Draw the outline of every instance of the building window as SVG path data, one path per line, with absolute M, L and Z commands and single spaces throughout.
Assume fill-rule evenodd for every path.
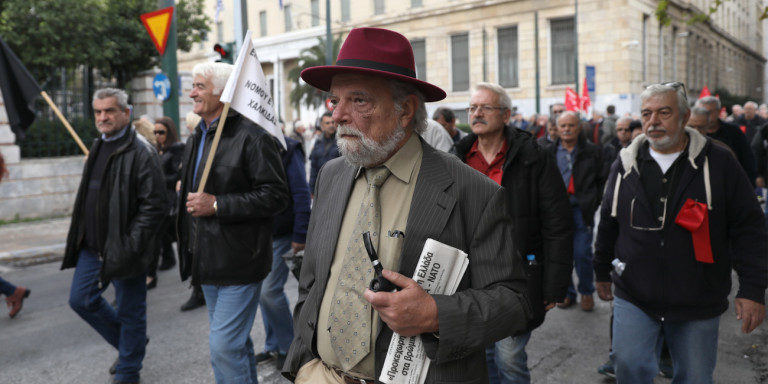
M 260 27 L 260 36 L 263 36 L 261 37 L 267 36 L 267 18 L 266 11 L 262 11 L 259 13 Z
M 385 10 L 385 7 L 384 0 L 374 0 L 374 13 L 375 15 L 379 15 L 384 14 Z
M 498 49 L 498 80 L 500 85 L 506 88 L 510 88 L 519 86 L 518 79 L 518 43 L 517 26 L 512 27 L 502 28 L 497 29 Z
M 426 81 L 426 60 L 425 39 L 419 39 L 417 40 L 413 40 L 410 42 L 412 46 L 414 56 L 416 71 L 416 75 L 419 80 Z
M 292 30 L 292 20 L 291 9 L 291 5 L 285 5 L 283 8 L 284 15 L 285 31 L 288 32 Z
M 318 26 L 320 23 L 320 17 L 319 0 L 311 0 L 311 19 L 312 17 L 311 24 L 313 26 Z
M 551 20 L 550 24 L 551 32 L 551 70 L 552 84 L 569 84 L 574 82 L 575 76 L 575 31 L 573 18 L 568 18 L 564 19 L 559 19 Z
M 422 0 L 411 0 L 411 7 L 414 8 L 420 7 L 424 4 L 422 4 Z
M 451 36 L 451 55 L 452 89 L 454 91 L 465 91 L 469 89 L 469 60 L 468 33 Z
M 341 0 L 341 21 L 344 22 L 349 21 L 350 17 L 350 0 Z

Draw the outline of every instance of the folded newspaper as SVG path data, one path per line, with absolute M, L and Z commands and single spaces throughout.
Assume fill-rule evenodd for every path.
M 421 253 L 413 279 L 428 293 L 449 295 L 455 292 L 468 265 L 468 254 L 458 249 L 428 238 Z M 430 361 L 425 352 L 420 336 L 405 337 L 393 332 L 379 381 L 388 384 L 423 384 L 428 372 Z

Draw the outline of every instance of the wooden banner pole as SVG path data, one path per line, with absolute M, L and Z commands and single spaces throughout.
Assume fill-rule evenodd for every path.
M 230 103 L 225 103 L 213 141 L 206 160 L 205 166 L 197 191 L 198 193 L 203 192 L 205 186 L 207 181 L 212 164 L 220 139 L 221 133 L 224 127 L 224 124 L 230 108 Z M 200 143 L 200 145 L 204 145 L 204 143 Z
M 85 155 L 88 156 L 89 152 L 87 148 L 82 141 L 75 131 L 52 100 L 46 92 L 42 90 L 41 95 L 53 110 L 54 112 L 64 125 L 70 134 L 76 142 Z

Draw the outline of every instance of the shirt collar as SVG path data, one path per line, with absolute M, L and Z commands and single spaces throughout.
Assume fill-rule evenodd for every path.
M 417 134 L 412 134 L 406 143 L 391 157 L 383 165 L 388 168 L 393 175 L 408 185 L 410 181 L 417 162 L 421 156 L 422 152 L 421 144 Z M 361 166 L 356 173 L 355 178 L 359 177 L 362 173 L 363 168 Z
M 123 137 L 127 131 L 129 126 L 126 126 L 120 131 L 116 134 L 110 137 L 107 137 L 106 134 L 102 134 L 101 139 L 105 142 L 112 142 L 117 140 Z
M 214 130 L 217 128 L 219 119 L 220 119 L 220 116 L 212 120 L 210 125 L 206 125 L 204 119 L 200 119 L 200 126 L 201 130 L 206 131 Z

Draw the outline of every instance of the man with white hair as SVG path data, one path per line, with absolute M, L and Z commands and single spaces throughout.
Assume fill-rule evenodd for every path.
M 460 162 L 457 158 L 433 149 L 419 136 L 427 121 L 425 102 L 445 99 L 444 90 L 416 78 L 411 45 L 405 36 L 383 28 L 353 28 L 341 48 L 335 65 L 307 68 L 300 74 L 304 82 L 329 93 L 342 157 L 329 161 L 319 172 L 299 286 L 299 294 L 294 314 L 295 335 L 282 372 L 297 383 L 375 383 L 380 378 L 393 332 L 406 336 L 420 336 L 430 363 L 425 383 L 463 383 L 487 381 L 484 346 L 525 328 L 530 310 L 523 293 L 526 285 L 521 263 L 510 240 L 512 227 L 505 212 L 504 189 Z M 468 253 L 468 266 L 454 295 L 430 295 L 413 278 L 421 252 L 428 237 Z M 376 292 L 366 289 L 375 274 L 361 235 L 369 231 L 372 246 L 384 268 L 383 276 L 401 289 L 394 292 Z
M 710 138 L 718 140 L 728 146 L 733 152 L 753 185 L 755 184 L 758 173 L 756 169 L 755 155 L 754 155 L 747 138 L 738 126 L 732 124 L 719 119 L 719 114 L 721 107 L 719 99 L 713 96 L 707 96 L 697 100 L 694 106 L 704 108 L 708 112 L 707 123 L 704 134 Z M 763 165 L 763 173 L 765 169 L 765 165 Z
M 210 327 L 209 337 L 211 361 L 217 383 L 257 383 L 255 356 L 250 333 L 256 312 L 262 281 L 271 270 L 272 252 L 272 217 L 284 209 L 290 198 L 277 141 L 265 130 L 230 108 L 226 121 L 220 121 L 224 105 L 220 101 L 220 95 L 232 70 L 232 65 L 221 63 L 203 63 L 194 66 L 192 90 L 189 95 L 194 101 L 193 111 L 201 117 L 200 124 L 187 142 L 183 159 L 180 195 L 178 203 L 179 263 L 182 280 L 191 277 L 192 285 L 201 285 L 208 311 Z M 197 192 L 217 128 L 223 130 L 203 192 Z
M 611 168 L 601 208 L 594 263 L 599 298 L 614 301 L 612 356 L 618 383 L 650 383 L 658 373 L 657 344 L 662 335 L 669 348 L 674 366 L 673 382 L 711 383 L 716 361 L 719 318 L 726 310 L 731 283 L 731 268 L 735 269 L 739 278 L 739 288 L 734 301 L 737 319 L 742 320 L 742 332 L 749 333 L 763 321 L 765 314 L 765 292 L 768 281 L 766 233 L 763 215 L 747 176 L 730 153 L 693 129 L 685 128 L 690 114 L 683 83 L 652 84 L 641 95 L 641 113 L 644 133 L 622 152 Z

